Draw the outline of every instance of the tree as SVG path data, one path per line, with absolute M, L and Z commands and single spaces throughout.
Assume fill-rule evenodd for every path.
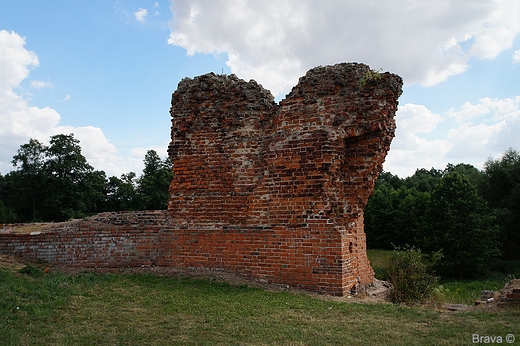
M 1 199 L 0 201 L 0 223 L 6 223 L 8 222 L 7 213 L 7 209 L 3 201 Z
M 31 138 L 27 144 L 21 145 L 12 161 L 13 166 L 18 168 L 15 172 L 11 172 L 8 179 L 12 185 L 12 190 L 16 192 L 10 195 L 11 202 L 21 217 L 25 220 L 35 220 L 40 218 L 39 212 L 45 197 L 44 187 L 46 183 L 46 176 L 44 170 L 45 158 L 47 147 L 37 140 Z
M 492 260 L 500 255 L 497 238 L 498 234 L 498 229 L 486 203 L 478 194 L 477 189 L 465 176 L 457 172 L 453 172 L 444 176 L 433 190 L 428 210 L 429 220 L 429 226 L 424 240 L 425 250 L 432 252 L 442 250 L 444 258 L 438 265 L 438 272 L 442 275 L 460 278 L 474 277 L 481 274 L 492 264 Z
M 144 209 L 157 210 L 167 208 L 167 204 L 169 200 L 169 185 L 173 177 L 172 166 L 171 160 L 168 158 L 163 162 L 155 150 L 148 150 L 145 156 L 143 174 L 138 181 L 138 191 L 141 202 L 141 207 Z
M 6 223 L 8 222 L 7 217 L 7 207 L 6 207 L 4 202 L 5 198 L 6 182 L 5 178 L 0 172 L 0 223 Z
M 429 171 L 423 168 L 421 169 L 417 169 L 413 176 L 406 178 L 403 184 L 409 188 L 415 188 L 421 192 L 431 192 L 435 187 L 442 177 L 443 175 L 443 171 L 432 168 Z
M 107 186 L 106 201 L 107 203 L 106 207 L 108 211 L 135 210 L 139 208 L 139 202 L 137 193 L 135 179 L 136 181 L 136 175 L 133 171 L 127 174 L 122 174 L 120 179 L 114 176 L 110 177 Z
M 47 176 L 47 182 L 46 186 L 48 195 L 53 197 L 46 199 L 46 217 L 56 221 L 85 216 L 89 210 L 88 206 L 89 192 L 85 185 L 87 179 L 94 171 L 93 167 L 89 165 L 86 159 L 82 154 L 79 140 L 75 139 L 73 134 L 67 135 L 60 134 L 50 137 L 50 145 L 46 152 L 46 158 L 45 169 Z
M 461 174 L 467 178 L 469 182 L 473 184 L 478 190 L 479 194 L 480 194 L 484 183 L 486 179 L 486 177 L 484 173 L 472 165 L 468 164 L 460 163 L 456 165 L 450 164 L 449 163 L 446 167 L 443 173 L 445 175 L 450 173 L 457 172 Z
M 21 145 L 12 162 L 17 169 L 6 176 L 6 183 L 2 193 L 9 194 L 7 210 L 11 220 L 13 215 L 10 208 L 14 209 L 19 217 L 19 221 L 61 221 L 77 217 L 82 217 L 102 209 L 105 199 L 106 177 L 103 171 L 95 171 L 82 154 L 79 140 L 75 139 L 73 134 L 67 135 L 60 134 L 50 137 L 50 146 L 45 146 L 37 140 L 31 138 L 28 143 Z
M 437 263 L 441 256 L 439 253 L 435 253 L 430 256 L 426 256 L 417 248 L 405 246 L 401 248 L 397 247 L 390 258 L 388 267 L 384 271 L 385 279 L 389 281 L 392 286 L 387 297 L 393 302 L 398 303 L 419 303 L 424 301 L 430 297 L 431 293 L 436 285 L 438 278 L 434 274 L 433 266 Z
M 428 206 L 430 202 L 431 196 L 431 192 L 421 192 L 414 188 L 405 189 L 404 187 L 399 190 L 398 197 L 399 201 L 396 208 L 395 213 L 396 223 L 395 221 L 396 232 L 393 244 L 397 246 L 405 246 L 409 245 L 414 246 L 420 246 L 422 243 L 425 236 L 426 224 L 427 223 L 426 218 Z
M 404 185 L 397 189 L 392 186 L 386 181 L 376 184 L 376 188 L 373 194 L 370 198 L 365 209 L 365 230 L 367 237 L 367 244 L 370 248 L 387 249 L 391 249 L 395 246 L 417 245 L 423 237 L 426 211 L 430 196 L 430 192 L 421 192 L 414 188 L 406 188 Z
M 398 202 L 396 190 L 388 183 L 384 182 L 378 182 L 376 186 L 375 190 L 369 199 L 364 211 L 364 217 L 365 231 L 367 239 L 367 245 L 369 248 L 384 249 L 392 249 L 392 244 L 395 244 L 394 236 L 396 227 L 395 210 Z
M 13 209 L 11 205 L 12 187 L 12 182 L 11 175 L 12 177 L 12 172 L 3 177 L 0 173 L 0 204 L 4 206 L 0 208 L 3 210 L 0 214 L 3 214 L 0 217 L 0 223 L 8 223 L 17 222 L 18 218 Z
M 103 171 L 99 171 L 95 170 L 97 171 L 88 172 L 80 183 L 80 187 L 85 201 L 86 211 L 88 213 L 97 213 L 106 210 L 107 204 L 107 182 L 106 173 Z
M 399 189 L 403 184 L 403 180 L 398 177 L 397 175 L 393 175 L 392 173 L 382 170 L 380 173 L 376 182 L 376 189 L 379 185 L 383 184 L 387 184 L 395 189 Z
M 497 160 L 490 159 L 485 163 L 484 172 L 486 178 L 482 188 L 482 193 L 497 217 L 500 228 L 500 237 L 504 258 L 509 259 L 520 259 L 520 157 L 520 153 L 510 148 Z

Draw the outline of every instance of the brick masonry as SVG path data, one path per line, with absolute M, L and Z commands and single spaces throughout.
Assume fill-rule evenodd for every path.
M 73 221 L 37 235 L 1 233 L 0 252 L 13 254 L 81 267 L 113 267 L 150 265 L 217 268 L 269 282 L 286 284 L 326 294 L 345 295 L 354 287 L 372 282 L 373 273 L 366 255 L 366 243 L 363 228 L 363 209 L 371 193 L 395 132 L 395 114 L 402 85 L 401 77 L 388 73 L 372 73 L 367 65 L 351 63 L 311 69 L 278 105 L 271 94 L 254 81 L 246 82 L 234 76 L 209 74 L 181 81 L 172 96 L 172 115 L 171 141 L 168 151 L 174 163 L 174 177 L 170 186 L 170 201 L 168 211 L 105 213 L 82 220 Z

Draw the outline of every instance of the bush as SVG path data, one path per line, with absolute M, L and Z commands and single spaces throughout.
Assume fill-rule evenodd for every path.
M 429 258 L 420 251 L 422 250 L 411 247 L 406 247 L 402 248 L 398 247 L 394 251 L 390 259 L 390 264 L 385 270 L 385 278 L 393 285 L 388 296 L 391 301 L 395 303 L 419 303 L 425 301 L 430 295 L 437 283 L 438 279 L 434 274 L 432 267 L 441 257 L 441 253 L 435 253 Z

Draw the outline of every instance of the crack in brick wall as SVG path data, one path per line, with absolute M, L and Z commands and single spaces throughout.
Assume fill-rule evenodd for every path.
M 253 81 L 246 82 L 234 76 L 209 74 L 181 81 L 172 96 L 172 115 L 171 141 L 168 151 L 173 161 L 174 177 L 170 186 L 170 197 L 168 211 L 104 213 L 35 235 L 1 234 L 0 251 L 75 266 L 85 267 L 157 265 L 222 269 L 269 282 L 287 284 L 327 294 L 346 295 L 354 287 L 372 282 L 374 275 L 366 255 L 366 242 L 363 227 L 363 211 L 388 151 L 395 131 L 395 116 L 402 85 L 401 77 L 388 73 L 374 74 L 365 64 L 345 63 L 311 69 L 279 104 L 275 104 L 272 94 Z

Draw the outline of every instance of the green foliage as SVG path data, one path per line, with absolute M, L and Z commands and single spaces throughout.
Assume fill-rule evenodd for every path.
M 367 235 L 367 243 L 370 248 L 389 249 L 393 248 L 392 244 L 400 246 L 410 243 L 416 243 L 422 236 L 421 231 L 424 227 L 424 217 L 430 197 L 430 192 L 419 192 L 415 187 L 407 188 L 403 185 L 397 189 L 392 186 L 391 183 L 385 181 L 380 183 L 371 197 L 365 209 L 365 231 Z
M 104 196 L 105 176 L 104 172 L 95 171 L 82 154 L 79 140 L 75 139 L 73 134 L 68 135 L 61 134 L 50 137 L 50 145 L 46 146 L 34 139 L 30 139 L 28 143 L 21 146 L 12 161 L 17 170 L 12 172 L 7 176 L 9 195 L 7 199 L 20 217 L 21 221 L 61 221 L 73 218 L 83 217 L 89 213 L 98 212 L 103 205 Z
M 461 173 L 453 172 L 444 176 L 434 190 L 428 208 L 429 219 L 424 241 L 425 248 L 431 251 L 442 250 L 444 257 L 437 267 L 439 274 L 453 277 L 466 278 L 476 277 L 483 274 L 492 264 L 493 259 L 500 255 L 497 242 L 498 230 L 494 218 L 490 213 L 486 203 L 477 193 L 477 188 L 468 181 Z
M 18 170 L 10 173 L 7 177 L 10 184 L 10 192 L 9 201 L 24 220 L 35 220 L 39 218 L 39 213 L 44 199 L 46 195 L 46 191 L 44 188 L 46 184 L 47 176 L 45 172 L 45 155 L 47 148 L 37 140 L 31 138 L 28 143 L 20 146 L 17 153 L 13 158 L 12 163 Z
M 145 156 L 143 174 L 138 178 L 134 172 L 122 174 L 120 178 L 116 177 L 107 178 L 105 172 L 95 170 L 81 153 L 80 142 L 72 135 L 59 134 L 50 138 L 50 145 L 46 146 L 34 139 L 30 139 L 28 143 L 21 146 L 12 162 L 17 169 L 4 177 L 0 175 L 0 222 L 55 221 L 62 221 L 74 218 L 79 218 L 103 211 L 112 211 L 154 209 L 166 209 L 169 198 L 168 187 L 173 177 L 172 164 L 169 159 L 162 160 L 154 150 L 149 150 Z
M 520 152 L 510 149 L 503 154 L 501 158 L 496 160 L 490 159 L 485 163 L 485 172 L 486 180 L 482 188 L 482 194 L 489 204 L 497 218 L 498 223 L 500 227 L 500 240 L 502 244 L 502 250 L 504 254 L 504 258 L 511 259 L 520 259 L 520 218 Z
M 422 169 L 417 169 L 413 176 L 409 177 L 404 180 L 404 185 L 409 188 L 414 188 L 421 192 L 431 192 L 435 187 L 442 177 L 444 172 L 431 168 L 430 170 Z
M 168 158 L 163 162 L 155 150 L 148 150 L 144 160 L 144 165 L 143 174 L 138 180 L 139 185 L 138 192 L 139 192 L 143 209 L 149 209 L 153 210 L 166 209 L 169 199 L 169 186 L 173 177 L 172 166 L 172 161 Z
M 364 74 L 360 81 L 360 85 L 363 87 L 370 83 L 381 79 L 381 74 L 383 70 L 382 69 L 376 70 L 369 69 L 365 74 Z
M 432 267 L 437 263 L 441 256 L 437 251 L 431 258 L 427 258 L 420 250 L 413 247 L 395 248 L 389 264 L 385 269 L 384 274 L 385 278 L 393 285 L 388 296 L 391 301 L 397 303 L 418 303 L 423 302 L 428 298 L 435 287 L 438 279 L 434 274 Z
M 61 134 L 50 137 L 50 145 L 46 151 L 47 160 L 45 165 L 47 176 L 46 188 L 48 189 L 47 194 L 53 197 L 45 199 L 46 206 L 45 218 L 59 221 L 86 216 L 89 208 L 87 206 L 90 198 L 87 180 L 93 171 L 93 167 L 88 164 L 86 159 L 81 153 L 81 148 L 79 144 L 79 140 L 75 139 L 73 135 L 65 135 Z
M 454 303 L 472 305 L 475 299 L 479 299 L 481 290 L 489 290 L 498 291 L 508 282 L 516 277 L 520 277 L 520 261 L 502 260 L 499 264 L 493 267 L 486 275 L 485 279 L 481 278 L 477 280 L 463 280 L 451 278 L 446 278 L 440 279 L 438 285 L 432 290 L 430 301 L 437 303 Z M 390 265 L 394 252 L 390 250 L 368 249 L 367 254 L 371 265 L 376 273 L 376 278 L 386 280 L 385 274 L 386 270 Z
M 107 185 L 106 208 L 111 211 L 138 210 L 140 204 L 137 192 L 136 175 L 133 171 L 127 174 L 122 174 L 120 179 L 114 176 L 109 178 Z
M 483 274 L 493 266 L 501 250 L 505 259 L 519 258 L 520 235 L 520 154 L 511 149 L 506 152 L 500 160 L 487 160 L 484 172 L 468 164 L 447 165 L 444 170 L 432 169 L 418 169 L 413 176 L 403 179 L 386 172 L 382 172 L 365 209 L 365 227 L 368 248 L 390 249 L 392 244 L 399 246 L 411 244 L 421 248 L 428 253 L 442 249 L 445 256 L 436 269 L 439 274 L 467 278 L 475 277 Z
M 0 201 L 0 223 L 6 223 L 8 222 L 7 213 L 7 209 L 3 201 L 1 199 Z

